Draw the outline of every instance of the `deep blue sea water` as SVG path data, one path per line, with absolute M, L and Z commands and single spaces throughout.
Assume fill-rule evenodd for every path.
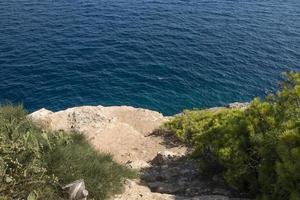
M 248 101 L 256 96 L 262 96 L 275 88 L 282 72 L 292 70 L 300 70 L 300 0 L 295 0 L 0 0 L 0 102 L 7 100 L 14 102 L 23 102 L 26 108 L 31 111 L 44 107 L 54 110 L 81 105 L 128 105 L 153 109 L 162 112 L 167 115 L 179 112 L 185 108 L 217 106 L 236 101 Z

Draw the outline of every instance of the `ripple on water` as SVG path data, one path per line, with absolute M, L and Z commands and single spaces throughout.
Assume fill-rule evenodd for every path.
M 9 100 L 15 102 L 23 101 L 27 109 L 34 110 L 43 107 L 56 110 L 72 106 L 88 104 L 95 105 L 129 105 L 148 108 L 160 111 L 168 115 L 176 113 L 186 108 L 216 106 L 235 101 L 248 101 L 255 96 L 264 96 L 267 91 L 274 89 L 282 71 L 300 70 L 300 13 L 300 4 L 298 0 L 277 1 L 269 0 L 238 1 L 218 0 L 211 1 L 203 0 L 149 0 L 137 1 L 118 0 L 110 1 L 82 0 L 69 1 L 63 0 L 58 2 L 50 0 L 41 1 L 35 0 L 1 0 L 0 8 L 0 101 Z

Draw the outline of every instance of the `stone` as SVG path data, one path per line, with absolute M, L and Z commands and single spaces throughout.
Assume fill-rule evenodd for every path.
M 152 182 L 147 184 L 151 190 L 151 191 L 161 193 L 173 194 L 179 191 L 181 188 L 174 184 L 174 185 L 169 183 L 159 182 Z
M 85 188 L 85 185 L 83 180 L 77 180 L 61 188 L 64 190 L 68 190 L 69 198 L 71 200 L 87 200 L 88 192 Z
M 34 112 L 29 115 L 27 115 L 31 118 L 36 119 L 43 120 L 44 118 L 45 117 L 53 113 L 53 112 L 44 108 L 43 108 L 39 110 Z
M 145 161 L 141 160 L 138 160 L 134 161 L 128 161 L 126 164 L 127 167 L 134 169 L 139 169 L 137 170 L 150 167 L 150 164 Z
M 188 174 L 189 174 L 193 171 L 189 169 L 182 169 L 178 172 L 183 175 Z
M 212 193 L 218 195 L 223 195 L 227 196 L 231 193 L 229 191 L 222 188 L 215 188 Z

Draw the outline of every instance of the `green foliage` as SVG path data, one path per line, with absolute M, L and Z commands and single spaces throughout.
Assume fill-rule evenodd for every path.
M 176 116 L 164 125 L 163 129 L 176 134 L 178 138 L 192 146 L 194 150 L 193 156 L 201 162 L 200 166 L 203 172 L 222 173 L 228 184 L 237 189 L 257 196 L 258 199 L 271 200 L 291 200 L 300 199 L 300 86 L 300 73 L 285 73 L 285 80 L 281 85 L 279 91 L 275 94 L 271 94 L 263 101 L 257 98 L 253 100 L 249 106 L 245 109 L 227 109 L 186 111 L 181 114 Z
M 135 177 L 135 173 L 122 166 L 119 165 L 113 162 L 111 156 L 107 155 L 100 154 L 94 150 L 82 135 L 77 134 L 73 134 L 72 137 L 73 142 L 68 145 L 60 145 L 47 156 L 47 160 L 50 172 L 56 175 L 60 179 L 62 184 L 66 184 L 71 182 L 79 178 L 84 179 L 87 188 L 91 188 L 89 191 L 89 198 L 102 199 L 106 199 L 109 195 L 120 192 L 120 190 L 122 187 L 122 183 L 124 177 Z
M 44 199 L 65 199 L 66 195 L 61 190 L 61 186 L 79 179 L 84 179 L 91 198 L 97 199 L 103 199 L 114 193 L 119 192 L 122 187 L 122 180 L 126 177 L 131 177 L 135 174 L 131 171 L 113 162 L 111 156 L 100 154 L 91 147 L 84 137 L 78 134 L 67 134 L 61 131 L 52 133 L 44 131 L 34 125 L 28 117 L 22 106 L 5 105 L 0 107 L 0 199 L 10 200 L 11 199 L 25 199 L 29 200 Z
M 42 187 L 48 188 L 49 190 L 54 189 L 51 185 L 56 183 L 55 177 L 49 175 L 46 168 L 43 164 L 42 157 L 44 150 L 49 149 L 45 135 L 38 134 L 37 130 L 27 118 L 22 106 L 15 107 L 10 105 L 1 107 L 0 112 L 0 192 L 1 196 L 5 196 L 9 199 L 23 198 L 32 192 L 38 190 Z

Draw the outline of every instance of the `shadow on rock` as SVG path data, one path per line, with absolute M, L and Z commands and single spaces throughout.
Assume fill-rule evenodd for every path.
M 156 129 L 151 133 L 146 136 L 147 137 L 159 137 L 163 139 L 163 142 L 160 143 L 165 146 L 165 147 L 169 149 L 177 147 L 185 147 L 189 149 L 190 148 L 185 145 L 187 144 L 183 144 L 173 133 L 169 133 L 165 131 L 160 129 Z
M 167 194 L 172 194 L 178 196 L 178 200 L 184 197 L 191 197 L 206 195 L 218 195 L 226 197 L 237 197 L 242 195 L 238 194 L 225 185 L 223 179 L 216 176 L 212 179 L 205 178 L 199 175 L 198 165 L 195 161 L 190 159 L 184 155 L 180 155 L 167 151 L 164 152 L 159 152 L 155 158 L 151 162 L 150 167 L 142 169 L 142 174 L 141 179 L 142 183 L 150 188 L 152 192 L 162 193 Z

